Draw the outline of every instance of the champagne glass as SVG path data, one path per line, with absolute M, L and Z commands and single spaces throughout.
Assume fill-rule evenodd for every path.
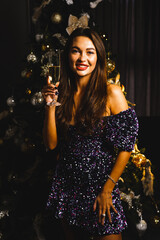
M 49 57 L 48 69 L 48 73 L 47 75 L 49 84 L 53 84 L 55 87 L 55 89 L 57 89 L 56 85 L 60 78 L 60 50 L 57 50 L 55 55 L 54 56 L 52 55 L 50 59 Z M 59 106 L 62 104 L 58 102 L 54 99 L 53 100 L 51 103 L 47 103 L 48 106 L 52 105 Z M 58 96 L 58 91 L 56 93 Z

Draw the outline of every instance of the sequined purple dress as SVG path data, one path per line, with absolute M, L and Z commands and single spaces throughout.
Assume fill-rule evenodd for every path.
M 56 172 L 53 178 L 53 182 L 51 192 L 46 207 L 54 209 L 56 219 L 57 218 L 65 218 L 69 224 L 81 227 L 89 232 L 91 235 L 96 235 L 119 234 L 127 225 L 124 212 L 121 203 L 119 189 L 117 183 L 112 193 L 112 197 L 113 203 L 119 214 L 117 214 L 111 210 L 112 224 L 109 223 L 107 216 L 103 227 L 98 221 L 98 209 L 93 213 L 93 206 L 95 199 L 102 188 L 107 179 L 107 174 L 110 174 L 112 168 L 115 160 L 115 149 L 119 149 L 119 151 L 129 151 L 133 150 L 138 130 L 138 122 L 135 111 L 130 108 L 129 109 L 118 114 L 107 117 L 103 117 L 94 129 L 94 133 L 90 136 L 83 136 L 78 133 L 75 126 L 70 126 L 68 130 L 69 137 L 69 141 L 61 141 L 61 150 L 59 163 L 57 167 Z

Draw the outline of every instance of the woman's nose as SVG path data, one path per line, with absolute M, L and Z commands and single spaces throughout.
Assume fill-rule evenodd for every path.
M 85 61 L 86 59 L 86 54 L 83 52 L 82 52 L 79 57 L 80 62 L 81 61 Z

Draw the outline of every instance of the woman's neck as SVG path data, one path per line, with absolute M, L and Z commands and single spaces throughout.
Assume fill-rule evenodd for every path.
M 77 94 L 80 94 L 82 91 L 87 85 L 89 81 L 90 77 L 90 76 L 87 75 L 87 76 L 77 78 Z

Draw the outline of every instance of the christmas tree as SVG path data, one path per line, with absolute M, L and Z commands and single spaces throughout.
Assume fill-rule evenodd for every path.
M 59 73 L 59 54 L 62 51 L 70 32 L 78 27 L 91 27 L 98 31 L 104 42 L 106 49 L 107 64 L 106 69 L 108 77 L 107 81 L 113 84 L 117 84 L 121 87 L 127 99 L 127 94 L 120 80 L 120 74 L 117 67 L 115 57 L 112 56 L 112 51 L 110 41 L 106 33 L 100 32 L 94 20 L 94 13 L 95 9 L 103 0 L 92 1 L 64 0 L 59 1 L 49 0 L 38 1 L 34 0 L 31 19 L 32 19 L 33 36 L 31 38 L 31 43 L 28 47 L 28 54 L 25 59 L 23 68 L 21 70 L 21 84 L 15 86 L 12 95 L 6 99 L 7 107 L 0 115 L 1 132 L 0 133 L 0 147 L 4 157 L 0 160 L 1 168 L 0 188 L 1 194 L 0 224 L 1 228 L 0 233 L 0 239 L 49 239 L 45 230 L 45 226 L 50 224 L 48 213 L 45 212 L 45 205 L 52 180 L 52 176 L 56 165 L 56 161 L 57 149 L 47 152 L 43 144 L 42 133 L 42 129 L 44 114 L 44 101 L 41 90 L 46 81 L 47 75 L 54 74 L 58 81 Z M 153 221 L 159 226 L 159 211 L 154 199 L 153 185 L 154 177 L 151 171 L 152 162 L 148 160 L 144 154 L 144 149 L 138 150 L 138 138 L 137 143 L 124 172 L 119 180 L 121 196 L 128 219 L 132 219 L 132 223 L 141 234 L 147 229 L 147 223 L 143 218 L 144 216 L 145 206 L 152 206 L 153 211 L 151 213 L 155 212 Z M 128 101 L 129 106 L 134 106 L 135 104 Z

